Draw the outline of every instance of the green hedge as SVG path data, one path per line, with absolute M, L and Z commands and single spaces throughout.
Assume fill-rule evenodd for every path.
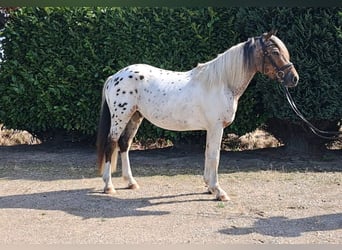
M 342 116 L 341 53 L 342 49 L 341 22 L 341 8 L 153 8 L 21 8 L 11 14 L 11 18 L 2 32 L 4 55 L 1 59 L 0 84 L 0 121 L 8 127 L 27 130 L 37 134 L 43 134 L 48 131 L 61 131 L 91 136 L 95 135 L 99 113 L 102 87 L 107 77 L 123 67 L 135 63 L 145 63 L 171 70 L 187 70 L 213 58 L 235 44 L 274 28 L 279 30 L 278 34 L 287 46 L 300 76 L 300 83 L 292 92 L 298 106 L 309 119 L 339 121 Z M 298 121 L 286 102 L 276 83 L 258 75 L 254 79 L 241 99 L 239 105 L 236 120 L 226 131 L 241 134 L 251 131 L 271 118 L 277 118 L 283 120 Z M 151 137 L 165 137 L 169 139 L 180 139 L 204 134 L 196 132 L 177 133 L 158 129 L 145 121 L 138 135 L 142 140 Z
M 1 34 L 6 38 L 3 42 L 4 54 L 0 76 L 0 120 L 9 127 L 28 130 L 39 135 L 47 131 L 57 131 L 76 132 L 87 135 L 93 135 L 96 131 L 99 113 L 102 87 L 106 78 L 128 64 L 145 63 L 171 70 L 188 70 L 201 62 L 208 61 L 238 42 L 238 33 L 233 29 L 237 9 L 228 9 L 198 8 L 194 9 L 144 8 L 23 8 L 11 14 L 11 19 Z M 231 128 L 235 132 L 242 134 L 253 129 L 262 122 L 258 116 L 252 115 L 256 98 L 252 90 L 241 101 L 237 120 Z M 145 122 L 138 135 L 143 139 L 149 137 L 166 137 L 170 139 L 178 139 L 185 136 L 197 135 L 197 132 L 176 133 L 159 129 Z

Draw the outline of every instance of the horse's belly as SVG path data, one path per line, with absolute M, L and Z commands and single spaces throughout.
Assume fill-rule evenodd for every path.
M 161 128 L 169 130 L 181 131 L 198 130 L 205 130 L 205 126 L 201 123 L 200 119 L 192 118 L 184 118 L 176 116 L 176 117 L 171 114 L 167 116 L 160 114 L 153 114 L 152 116 L 148 117 L 144 117 L 151 122 L 153 124 Z
M 200 130 L 205 130 L 205 127 L 200 124 L 196 124 L 188 120 L 155 120 L 146 118 L 148 119 L 151 123 L 161 128 L 169 130 L 180 131 Z
M 153 124 L 164 129 L 171 130 L 179 131 L 200 130 L 205 130 L 205 126 L 202 118 L 196 108 L 190 108 L 185 105 L 180 105 L 182 106 L 177 108 L 175 104 L 173 107 L 164 106 L 160 105 L 161 106 L 155 106 L 154 110 L 147 111 L 143 110 L 139 110 L 145 118 Z

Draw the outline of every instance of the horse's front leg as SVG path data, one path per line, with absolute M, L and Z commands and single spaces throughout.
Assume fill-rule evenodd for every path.
M 218 170 L 220 155 L 220 148 L 223 132 L 223 128 L 213 129 L 207 130 L 206 144 L 205 159 L 205 163 L 204 180 L 208 186 L 209 192 L 215 194 L 217 199 L 221 201 L 226 201 L 230 200 L 230 199 L 224 190 L 220 186 L 218 180 Z

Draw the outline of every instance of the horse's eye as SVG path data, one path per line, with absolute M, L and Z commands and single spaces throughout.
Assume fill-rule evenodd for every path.
M 272 51 L 272 55 L 277 56 L 279 56 L 279 52 L 277 51 Z

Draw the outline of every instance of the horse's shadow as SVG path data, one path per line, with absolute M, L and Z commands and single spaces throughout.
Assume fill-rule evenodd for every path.
M 199 193 L 190 193 L 167 196 L 161 196 L 137 198 L 119 198 L 115 196 L 106 195 L 91 189 L 79 189 L 77 190 L 67 190 L 18 195 L 2 196 L 0 198 L 0 209 L 5 209 L 9 208 L 14 209 L 30 209 L 46 211 L 62 211 L 85 219 L 94 218 L 112 218 L 134 216 L 159 216 L 171 213 L 168 211 L 161 211 L 157 206 L 166 204 L 181 203 L 195 201 L 210 201 L 209 195 L 206 199 L 198 197 Z M 189 196 L 196 196 L 196 198 L 191 199 L 173 199 L 179 197 L 186 197 Z
M 228 229 L 223 229 L 218 232 L 230 235 L 245 235 L 249 234 L 254 233 L 276 237 L 299 237 L 303 233 L 307 232 L 320 231 L 326 231 L 342 229 L 342 213 L 337 213 L 335 214 L 331 214 L 321 215 L 303 218 L 294 219 L 290 219 L 285 217 L 280 216 L 278 217 L 262 218 L 255 222 L 252 227 L 232 227 Z

